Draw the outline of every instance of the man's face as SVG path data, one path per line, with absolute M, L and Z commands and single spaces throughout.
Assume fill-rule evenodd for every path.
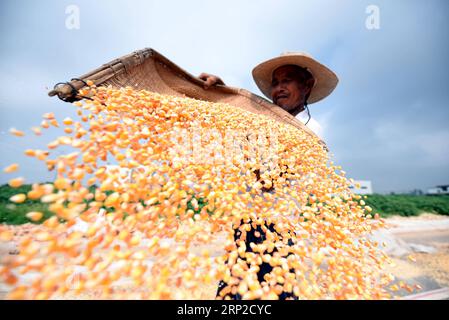
M 291 111 L 301 104 L 304 104 L 306 95 L 311 89 L 300 79 L 304 79 L 300 75 L 297 67 L 290 65 L 278 67 L 273 73 L 272 80 L 271 94 L 274 105 L 275 104 L 287 111 Z

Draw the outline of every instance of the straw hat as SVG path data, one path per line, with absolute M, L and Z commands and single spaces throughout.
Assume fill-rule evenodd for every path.
M 286 52 L 277 57 L 276 57 L 261 63 L 254 68 L 252 72 L 253 77 L 257 85 L 264 95 L 271 99 L 271 87 L 273 71 L 282 66 L 287 65 L 296 65 L 307 69 L 311 73 L 315 80 L 315 82 L 308 100 L 308 104 L 317 102 L 328 96 L 335 88 L 338 82 L 338 78 L 336 74 L 325 66 L 320 63 L 307 53 L 301 52 Z

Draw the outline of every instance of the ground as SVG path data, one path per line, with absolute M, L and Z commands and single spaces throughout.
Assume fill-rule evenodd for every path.
M 395 245 L 404 251 L 399 254 L 391 255 L 396 265 L 391 268 L 391 272 L 400 278 L 408 282 L 416 283 L 422 286 L 424 290 L 433 290 L 441 288 L 449 287 L 449 218 L 442 216 L 430 214 L 425 214 L 415 217 L 392 217 L 386 220 L 391 228 L 387 232 L 394 236 L 397 241 Z M 414 262 L 407 258 L 410 254 L 417 260 Z

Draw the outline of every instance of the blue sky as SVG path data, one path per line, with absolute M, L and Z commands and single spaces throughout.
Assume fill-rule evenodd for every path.
M 47 180 L 53 177 L 36 161 L 22 156 L 25 148 L 42 148 L 61 132 L 56 130 L 47 131 L 43 137 L 35 137 L 28 128 L 39 124 L 43 113 L 53 111 L 60 118 L 75 115 L 71 106 L 47 95 L 47 91 L 57 82 L 81 75 L 113 59 L 145 47 L 154 48 L 185 69 L 196 75 L 204 71 L 221 76 L 226 83 L 260 94 L 251 77 L 251 70 L 255 65 L 284 51 L 306 51 L 336 72 L 341 80 L 334 93 L 325 100 L 309 107 L 315 121 L 312 126 L 326 141 L 336 162 L 353 178 L 372 181 L 376 192 L 404 191 L 449 183 L 449 67 L 448 22 L 449 2 L 443 0 L 349 1 L 250 1 L 49 1 L 19 1 L 5 0 L 0 2 L 0 28 L 1 36 L 0 59 L 0 167 L 16 162 L 22 165 L 21 174 L 30 182 Z M 80 10 L 80 29 L 66 29 L 66 7 L 75 4 Z M 380 29 L 368 30 L 364 22 L 369 15 L 365 10 L 370 4 L 379 7 Z M 7 132 L 12 127 L 28 131 L 27 138 L 16 138 Z M 6 182 L 9 177 L 2 173 L 0 183 Z

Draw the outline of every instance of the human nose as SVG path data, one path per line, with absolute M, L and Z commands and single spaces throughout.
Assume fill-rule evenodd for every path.
M 276 82 L 276 84 L 272 85 L 272 92 L 274 93 L 278 93 L 284 89 L 285 89 L 284 83 L 283 85 L 282 82 Z
M 278 83 L 279 89 L 280 90 L 285 90 L 287 88 L 288 82 L 289 81 L 281 81 Z

